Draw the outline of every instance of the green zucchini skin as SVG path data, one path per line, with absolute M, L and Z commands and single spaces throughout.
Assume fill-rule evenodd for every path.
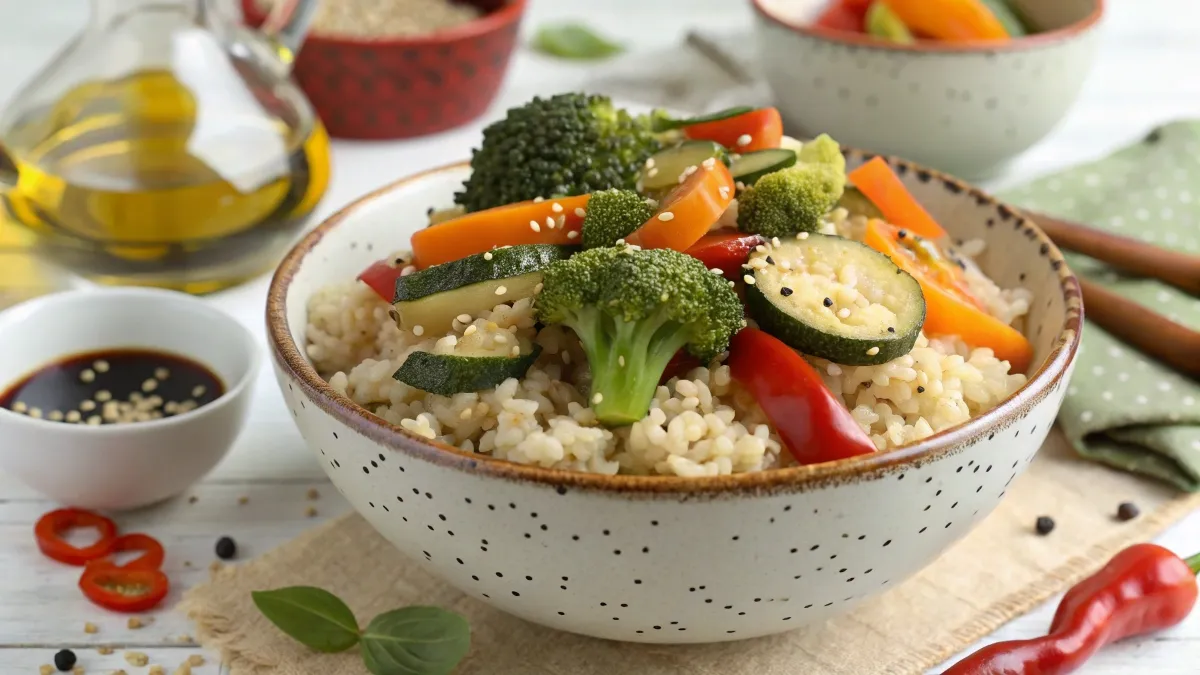
M 749 268 L 756 283 L 745 286 L 745 299 L 750 314 L 762 329 L 803 353 L 846 365 L 875 365 L 892 360 L 911 351 L 921 331 L 925 315 L 925 301 L 918 282 L 891 262 L 887 257 L 856 241 L 829 235 L 809 234 L 803 239 L 790 239 L 751 255 L 750 260 L 772 258 L 774 263 L 760 269 Z M 886 325 L 855 326 L 845 323 L 836 314 L 839 308 L 818 302 L 816 306 L 800 304 L 813 301 L 813 295 L 805 286 L 807 272 L 783 271 L 778 261 L 795 259 L 824 262 L 838 271 L 847 263 L 853 263 L 859 278 L 869 277 L 870 283 L 886 287 L 889 300 L 875 303 L 885 307 L 893 313 Z M 789 287 L 789 294 L 785 296 L 781 290 Z
M 459 393 L 476 392 L 494 388 L 509 378 L 523 378 L 543 350 L 536 342 L 530 352 L 516 357 L 444 355 L 417 351 L 410 354 L 398 370 L 394 373 L 393 378 L 408 385 L 436 395 L 449 396 Z
M 502 248 L 434 266 L 397 279 L 393 305 L 399 315 L 401 327 L 409 331 L 419 325 L 430 335 L 450 330 L 455 316 L 465 313 L 474 316 L 501 304 L 532 296 L 541 279 L 542 270 L 553 262 L 566 259 L 578 251 L 580 247 L 543 244 L 527 244 Z
M 778 148 L 774 148 L 752 152 L 738 156 L 732 163 L 730 169 L 732 177 L 745 185 L 753 185 L 760 177 L 795 165 L 797 161 L 797 154 L 793 150 Z
M 666 117 L 660 117 L 654 120 L 653 125 L 654 131 L 658 132 L 674 130 L 693 125 L 727 119 L 754 111 L 754 108 L 742 106 L 727 109 L 695 117 L 677 119 Z
M 837 205 L 839 207 L 847 209 L 852 216 L 863 216 L 874 219 L 885 219 L 882 213 L 875 204 L 868 199 L 865 195 L 856 188 L 850 185 L 847 185 Z

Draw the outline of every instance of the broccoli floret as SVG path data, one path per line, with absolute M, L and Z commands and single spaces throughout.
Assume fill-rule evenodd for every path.
M 585 249 L 613 246 L 646 223 L 654 213 L 654 209 L 647 200 L 636 192 L 631 190 L 611 189 L 593 193 L 588 202 L 585 216 L 582 223 L 582 244 Z
M 827 135 L 822 134 L 811 142 L 803 144 L 798 153 L 797 164 L 762 177 L 753 186 L 746 189 L 738 198 L 738 228 L 744 232 L 771 237 L 782 237 L 804 231 L 816 231 L 820 224 L 820 218 L 834 207 L 843 194 L 846 184 L 846 164 L 838 143 Z
M 645 417 L 662 375 L 673 355 L 682 347 L 706 363 L 727 348 L 732 335 L 745 325 L 742 305 L 734 291 L 721 276 L 712 274 L 698 259 L 667 249 L 643 250 L 629 246 L 590 249 L 549 266 L 544 272 L 543 287 L 534 304 L 539 318 L 545 324 L 562 324 L 573 329 L 580 339 L 591 369 L 591 405 L 600 422 L 607 426 L 627 425 Z
M 472 212 L 530 199 L 579 195 L 610 188 L 634 189 L 644 161 L 661 147 L 658 137 L 651 131 L 651 116 L 634 116 L 613 106 L 609 97 L 568 92 L 545 99 L 538 98 L 508 111 L 505 118 L 484 128 L 482 146 L 472 152 L 472 172 L 454 201 Z

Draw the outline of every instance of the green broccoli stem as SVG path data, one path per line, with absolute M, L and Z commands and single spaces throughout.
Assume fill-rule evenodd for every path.
M 662 375 L 671 359 L 688 341 L 685 329 L 673 321 L 653 317 L 627 322 L 599 310 L 583 312 L 570 324 L 580 338 L 591 371 L 590 404 L 599 421 L 607 427 L 625 426 L 640 420 L 646 416 Z

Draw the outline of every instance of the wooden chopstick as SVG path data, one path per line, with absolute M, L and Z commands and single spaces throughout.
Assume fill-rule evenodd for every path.
M 1086 319 L 1095 323 L 1125 342 L 1177 371 L 1195 378 L 1200 378 L 1200 333 L 1170 320 L 1138 303 L 1125 298 L 1080 276 L 1079 281 L 1083 293 Z
M 1200 295 L 1200 257 L 1154 246 L 1132 238 L 1108 233 L 1086 226 L 1039 213 L 1030 213 L 1034 220 L 1050 237 L 1059 246 L 1094 258 L 1126 272 L 1148 277 L 1156 278 L 1194 295 Z

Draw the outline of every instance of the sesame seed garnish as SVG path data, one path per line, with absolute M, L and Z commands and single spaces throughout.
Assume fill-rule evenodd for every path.
M 191 394 L 194 398 L 198 398 L 204 395 L 206 391 L 206 387 L 202 385 L 198 385 L 192 389 Z
M 553 229 L 555 224 L 555 221 L 553 217 L 547 215 L 546 220 L 546 224 L 548 228 Z
M 21 401 L 17 401 L 12 407 L 12 411 L 19 413 L 25 413 L 28 409 L 27 404 Z
M 567 232 L 567 238 L 572 240 L 577 238 L 579 234 L 578 231 L 574 231 Z
M 897 234 L 898 238 L 902 239 L 906 237 L 908 233 L 907 232 L 906 230 L 902 229 L 900 230 L 899 230 Z
M 711 170 L 715 164 L 715 158 L 709 157 L 702 162 L 702 166 L 707 170 Z
M 88 634 L 94 634 L 98 632 L 98 627 L 94 623 L 90 622 L 85 622 L 84 627 L 84 632 Z
M 28 415 L 33 418 L 38 419 L 43 418 L 43 411 L 37 407 L 33 407 L 29 409 Z
M 59 410 L 51 410 L 47 416 L 48 419 L 52 421 L 62 421 L 64 418 L 64 413 Z
M 155 390 L 158 385 L 158 381 L 155 379 L 148 379 L 143 382 L 141 387 L 143 391 L 148 393 Z
M 797 239 L 801 240 L 805 240 L 809 238 L 809 233 L 807 232 L 801 232 L 796 235 Z
M 535 203 L 541 203 L 545 201 L 545 197 L 538 196 L 533 199 L 534 204 Z
M 658 215 L 658 219 L 664 222 L 668 222 L 674 219 L 674 214 L 669 211 L 664 211 Z
M 593 404 L 600 404 L 603 400 L 603 395 L 598 392 L 593 395 L 592 400 Z
M 744 282 L 748 285 L 754 285 L 755 283 L 754 277 L 748 274 L 743 277 Z
M 879 347 L 876 346 L 871 348 L 866 351 L 866 354 L 870 356 L 874 356 L 878 354 L 880 351 Z
M 86 369 L 81 372 L 79 377 L 82 382 L 89 383 L 95 381 L 96 375 L 94 371 L 90 369 Z
M 844 307 L 839 309 L 837 313 L 837 317 L 844 319 L 849 317 L 851 312 L 849 308 Z
M 502 334 L 498 334 L 494 336 L 494 341 L 498 344 L 504 344 L 507 342 L 507 338 Z
M 94 362 L 93 365 L 93 369 L 98 373 L 104 373 L 109 371 L 110 365 L 108 361 L 100 359 Z
M 423 335 L 424 331 L 423 326 L 419 325 L 415 325 L 412 329 L 413 334 L 418 337 Z
M 493 259 L 493 256 L 491 252 L 485 252 L 483 256 L 485 260 L 489 261 Z
M 112 399 L 112 394 L 107 390 L 100 390 L 95 393 L 94 398 L 95 401 L 100 403 L 108 401 Z
M 496 288 L 495 293 L 496 296 L 504 295 L 508 290 L 506 286 L 501 285 Z
M 742 147 L 749 145 L 752 141 L 752 137 L 748 134 L 743 134 L 737 138 L 736 142 L 737 146 Z
M 668 298 L 670 297 L 668 293 L 664 292 L 660 297 L 660 301 L 662 302 L 666 302 L 670 299 Z
M 745 190 L 746 186 L 744 182 L 740 181 L 736 181 L 735 183 L 735 187 L 739 190 Z
M 823 299 L 823 306 L 828 308 L 832 306 L 833 305 L 833 301 L 831 298 L 827 297 Z
M 645 162 L 644 166 L 648 169 L 653 168 L 655 165 L 655 161 L 653 157 L 649 157 Z
M 464 331 L 464 337 L 469 336 L 477 332 L 477 327 L 474 325 L 469 325 Z
M 67 412 L 65 416 L 65 421 L 69 423 L 77 423 L 82 420 L 82 416 L 80 412 L 76 410 L 72 410 Z
M 511 356 L 515 358 L 520 356 L 520 350 L 519 346 L 514 345 L 511 350 L 511 353 L 510 351 Z
M 778 237 L 772 237 L 771 242 L 773 246 L 777 247 L 781 246 L 781 243 Z
M 311 501 L 317 501 L 320 497 L 320 492 L 315 488 L 309 488 L 306 494 L 306 498 Z
M 154 373 L 154 377 L 159 380 L 167 380 L 170 376 L 170 371 L 166 368 L 160 367 L 155 369 Z
M 726 186 L 719 187 L 719 192 L 720 196 L 724 199 L 728 199 L 730 195 L 729 192 L 729 188 Z
M 540 232 L 540 225 L 535 221 L 531 220 L 529 224 L 531 230 L 535 232 Z
M 735 288 L 736 285 L 734 281 L 729 281 L 728 283 L 730 288 Z
M 621 239 L 616 240 L 615 245 L 616 246 L 620 247 L 625 245 L 625 241 L 622 237 Z
M 101 424 L 103 420 L 100 415 L 92 415 L 86 419 L 86 424 L 90 426 L 97 426 Z
M 310 506 L 305 509 L 305 513 L 306 517 L 311 518 L 315 518 L 318 514 L 318 510 L 314 507 Z
M 782 269 L 791 271 L 792 266 L 791 262 L 785 259 L 781 261 L 779 265 Z
M 659 169 L 657 168 L 650 168 L 647 173 L 647 177 L 653 178 L 654 177 L 659 173 Z
M 555 213 L 559 213 L 563 212 L 563 207 L 559 203 L 555 202 L 551 206 L 551 210 Z
M 723 274 L 723 270 L 720 268 L 714 267 L 709 270 L 711 273 L 719 275 Z
M 84 412 L 88 412 L 94 410 L 96 407 L 96 402 L 90 399 L 84 401 L 79 404 L 79 409 Z
M 624 367 L 626 364 L 625 358 L 623 355 L 619 355 L 618 361 L 619 365 L 619 366 Z
M 782 296 L 787 297 L 793 294 L 793 290 L 788 287 L 783 287 L 779 290 Z
M 586 210 L 580 207 L 574 209 L 574 214 L 578 217 L 582 218 L 586 216 Z
M 456 320 L 464 324 L 468 324 L 472 321 L 470 315 L 464 313 L 457 316 Z

